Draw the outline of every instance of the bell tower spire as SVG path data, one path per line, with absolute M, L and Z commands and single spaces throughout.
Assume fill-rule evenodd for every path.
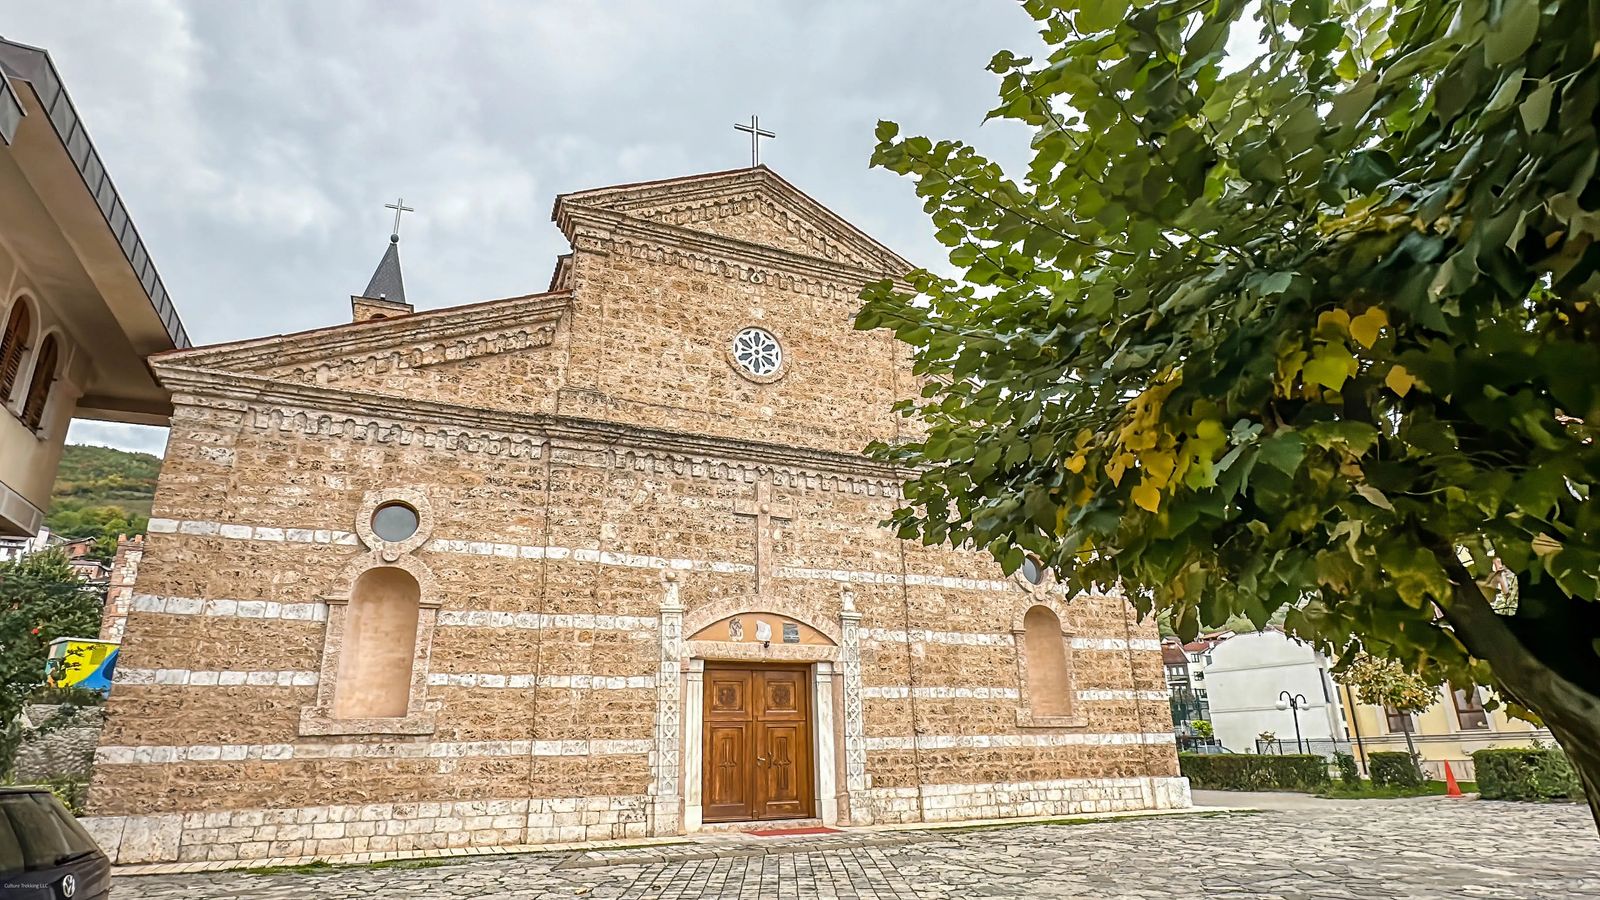
M 395 219 L 388 246 L 362 295 L 352 297 L 353 320 L 357 322 L 408 314 L 414 311 L 413 306 L 406 301 L 398 245 L 402 213 L 415 211 L 400 198 L 394 204 L 385 204 L 386 208 L 395 210 Z

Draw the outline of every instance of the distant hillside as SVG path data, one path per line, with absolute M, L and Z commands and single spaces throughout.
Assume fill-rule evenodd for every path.
M 157 456 L 88 445 L 67 445 L 64 451 L 54 488 L 46 524 L 53 532 L 70 538 L 91 537 L 101 538 L 104 553 L 113 552 L 117 533 L 143 533 L 151 508 L 161 461 Z

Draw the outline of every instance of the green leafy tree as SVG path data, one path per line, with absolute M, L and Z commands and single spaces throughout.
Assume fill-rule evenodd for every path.
M 1441 682 L 1408 671 L 1396 660 L 1372 656 L 1364 652 L 1357 652 L 1340 662 L 1337 671 L 1338 679 L 1355 692 L 1356 699 L 1365 704 L 1383 706 L 1405 715 L 1404 735 L 1414 765 L 1418 758 L 1412 735 L 1412 717 L 1426 711 L 1439 701 Z
M 1591 4 L 1511 0 L 1077 0 L 1026 0 L 1044 38 L 1035 55 L 995 55 L 1001 101 L 989 115 L 1032 129 L 1032 162 L 1014 176 L 964 143 L 900 135 L 894 123 L 880 123 L 873 163 L 914 179 L 958 276 L 921 271 L 867 288 L 858 326 L 890 328 L 911 347 L 926 389 L 902 409 L 917 421 L 912 440 L 875 451 L 915 472 L 895 521 L 903 537 L 986 547 L 1011 571 L 1032 551 L 1050 562 L 1069 587 L 1125 583 L 1141 612 L 1168 612 L 1180 638 L 1239 614 L 1259 626 L 1288 606 L 1287 628 L 1337 654 L 1356 636 L 1374 653 L 1462 685 L 1480 683 L 1541 717 L 1573 758 L 1600 823 L 1600 510 L 1591 497 L 1600 476 L 1600 245 L 1600 184 L 1596 183 L 1600 21 Z M 1252 60 L 1223 52 L 1231 33 L 1261 35 Z
M 85 445 L 68 445 L 64 449 L 51 499 L 51 507 L 46 523 L 53 533 L 71 539 L 88 537 L 96 539 L 93 557 L 109 561 L 114 557 L 118 535 L 142 534 L 146 529 L 161 461 L 153 455 Z
M 99 633 L 101 597 L 85 589 L 60 552 L 48 551 L 0 564 L 0 728 L 10 727 L 31 695 L 45 683 L 49 642 L 61 637 L 94 637 Z M 0 769 L 9 769 L 10 755 L 0 761 Z
M 1208 741 L 1216 736 L 1211 721 L 1200 719 L 1190 723 L 1192 729 L 1196 737 Z

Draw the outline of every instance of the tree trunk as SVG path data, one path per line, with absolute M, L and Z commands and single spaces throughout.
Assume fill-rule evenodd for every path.
M 1523 643 L 1491 605 L 1451 548 L 1435 548 L 1434 555 L 1451 578 L 1454 596 L 1452 602 L 1441 608 L 1445 618 L 1470 653 L 1491 665 L 1501 693 L 1540 716 L 1566 754 L 1582 783 L 1596 827 L 1600 830 L 1600 697 L 1572 682 L 1539 659 L 1535 652 Z
M 1412 729 L 1414 718 L 1414 714 L 1410 712 L 1404 712 L 1405 718 L 1405 726 L 1403 731 L 1408 749 L 1408 754 L 1411 765 L 1418 778 L 1425 781 L 1419 757 L 1414 745 L 1412 734 Z

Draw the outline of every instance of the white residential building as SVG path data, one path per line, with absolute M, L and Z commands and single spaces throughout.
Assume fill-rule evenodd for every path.
M 1332 663 L 1313 648 L 1277 630 L 1234 636 L 1211 647 L 1205 673 L 1206 692 L 1215 736 L 1225 748 L 1237 752 L 1255 752 L 1257 735 L 1270 731 L 1291 748 L 1296 734 L 1296 711 L 1278 706 L 1285 691 L 1301 706 L 1297 719 L 1301 736 L 1308 742 L 1308 751 L 1329 752 L 1331 741 L 1345 742 L 1346 732 L 1339 699 L 1328 671 Z

